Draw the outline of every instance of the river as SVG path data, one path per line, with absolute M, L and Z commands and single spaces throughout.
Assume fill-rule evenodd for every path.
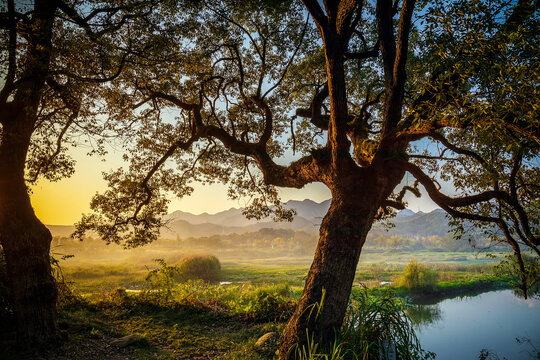
M 489 350 L 491 355 L 488 359 L 528 360 L 537 358 L 540 348 L 540 298 L 526 299 L 516 297 L 511 290 L 500 290 L 483 293 L 475 296 L 467 296 L 443 300 L 436 303 L 418 302 L 410 307 L 410 315 L 414 322 L 419 340 L 424 349 L 436 353 L 436 360 L 478 359 L 483 348 Z M 532 342 L 523 341 L 516 341 L 516 338 L 523 339 L 528 339 Z

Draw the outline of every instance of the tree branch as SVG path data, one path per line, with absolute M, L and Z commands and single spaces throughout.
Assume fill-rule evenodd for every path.
M 15 77 L 16 69 L 16 58 L 17 36 L 17 32 L 16 25 L 14 0 L 8 0 L 8 21 L 7 23 L 9 31 L 8 50 L 8 67 L 4 85 L 0 93 L 0 105 L 6 103 L 9 97 L 9 95 L 13 90 L 13 86 Z
M 309 21 L 309 17 L 306 17 L 306 19 L 304 27 L 302 31 L 300 39 L 283 72 L 278 81 L 265 92 L 261 98 L 262 100 L 278 86 L 279 86 L 285 77 L 289 68 L 302 44 L 304 37 L 308 27 Z
M 398 33 L 396 55 L 393 70 L 393 82 L 395 87 L 401 92 L 405 83 L 406 75 L 405 67 L 407 58 L 409 36 L 411 25 L 411 20 L 415 4 L 415 0 L 404 0 L 400 15 L 400 19 L 398 27 Z
M 393 21 L 392 0 L 378 0 L 376 7 L 376 16 L 380 49 L 382 54 L 385 80 L 387 85 L 392 85 L 393 79 L 393 70 L 396 57 L 396 47 L 393 29 Z
M 317 27 L 321 30 L 322 30 L 326 29 L 328 25 L 328 21 L 324 13 L 317 0 L 303 0 L 304 5 L 305 5 L 313 19 Z

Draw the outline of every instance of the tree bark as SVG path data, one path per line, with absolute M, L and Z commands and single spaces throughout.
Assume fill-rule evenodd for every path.
M 33 346 L 47 344 L 58 339 L 56 302 L 57 294 L 56 284 L 51 274 L 49 251 L 50 247 L 51 235 L 47 228 L 32 214 L 28 214 L 24 206 L 10 207 L 13 219 L 1 224 L 3 228 L 1 238 L 6 261 L 9 289 L 14 308 L 15 319 L 17 326 L 17 340 L 20 345 L 27 346 Z
M 37 118 L 38 109 L 46 78 L 48 75 L 52 49 L 52 33 L 57 1 L 36 0 L 29 28 L 28 53 L 17 87 L 9 90 L 10 95 L 5 103 L 0 104 L 0 122 L 2 126 L 0 142 L 0 241 L 5 255 L 9 286 L 17 325 L 17 335 L 19 344 L 25 346 L 41 345 L 58 339 L 56 303 L 57 293 L 55 281 L 51 274 L 50 259 L 51 233 L 36 217 L 31 204 L 24 177 L 27 154 Z
M 35 216 L 24 179 L 24 168 L 26 156 L 32 130 L 28 125 L 28 121 L 14 121 L 4 126 L 0 148 L 0 241 L 5 254 L 9 288 L 17 325 L 17 335 L 19 344 L 26 346 L 45 344 L 58 338 L 56 305 L 57 291 L 54 279 L 51 274 L 50 259 L 50 245 L 52 237 L 49 231 Z M 17 120 L 25 116 L 27 107 L 23 107 L 16 115 Z
M 374 191 L 370 194 L 365 187 L 363 191 L 351 190 L 334 194 L 331 206 L 321 225 L 320 232 L 320 237 L 313 262 L 307 277 L 303 294 L 295 311 L 281 336 L 280 343 L 280 359 L 289 359 L 294 358 L 296 350 L 306 346 L 308 340 L 317 342 L 322 346 L 327 345 L 333 341 L 342 324 L 346 311 L 361 250 L 370 229 L 378 208 L 378 203 Z M 322 306 L 319 312 L 316 304 L 320 304 L 323 297 Z

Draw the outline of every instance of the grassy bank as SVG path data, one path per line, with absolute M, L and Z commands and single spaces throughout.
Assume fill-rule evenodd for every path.
M 93 263 L 75 262 L 70 259 L 62 262 L 62 273 L 72 292 L 62 298 L 60 309 L 60 326 L 69 340 L 38 353 L 26 353 L 13 348 L 14 340 L 13 332 L 2 333 L 2 359 L 242 359 L 272 359 L 277 348 L 275 342 L 263 348 L 255 345 L 258 338 L 268 332 L 280 333 L 291 314 L 301 293 L 311 258 L 277 258 L 258 260 L 229 260 L 221 264 L 221 283 L 210 284 L 199 281 L 176 282 L 152 288 L 146 279 L 150 271 L 160 268 L 158 263 L 137 264 L 129 263 Z M 379 254 L 368 254 L 359 265 L 354 283 L 352 298 L 365 298 L 366 287 L 374 296 L 385 296 L 389 288 L 395 294 L 414 298 L 443 297 L 478 290 L 485 290 L 508 285 L 506 279 L 497 279 L 493 273 L 493 265 L 482 259 L 478 261 L 466 254 L 439 253 L 423 254 L 422 258 L 429 258 L 429 269 L 437 274 L 438 282 L 431 290 L 409 289 L 398 285 L 410 257 L 400 253 L 382 262 Z M 128 335 L 138 335 L 138 340 L 125 347 L 113 346 L 114 340 Z

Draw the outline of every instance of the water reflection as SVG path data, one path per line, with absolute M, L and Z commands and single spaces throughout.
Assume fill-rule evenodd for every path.
M 471 359 L 508 359 L 517 360 L 534 358 L 539 360 L 537 349 L 540 349 L 540 299 L 536 297 L 525 299 L 516 297 L 510 289 L 484 293 L 477 296 L 465 296 L 447 299 L 434 303 L 433 299 L 420 304 L 416 302 L 409 307 L 408 313 L 415 326 L 420 343 L 425 350 L 435 352 L 438 360 Z M 517 337 L 523 341 L 516 341 Z
M 418 327 L 425 326 L 440 321 L 442 318 L 442 312 L 440 306 L 437 304 L 428 305 L 418 304 L 410 304 L 407 308 L 406 312 L 409 317 L 414 325 Z

